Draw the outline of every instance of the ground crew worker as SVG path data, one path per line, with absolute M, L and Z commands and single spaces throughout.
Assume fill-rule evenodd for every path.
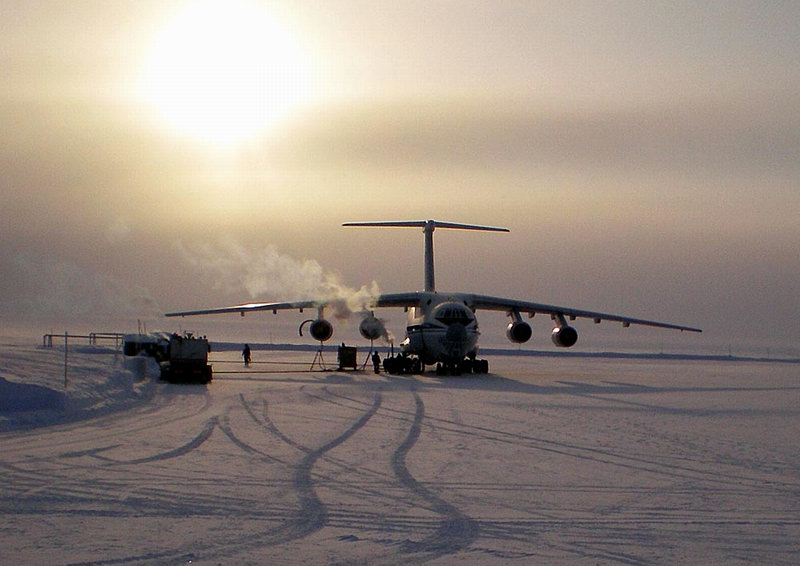
M 374 373 L 377 374 L 380 372 L 380 367 L 381 359 L 377 351 L 372 354 L 372 357 L 371 357 L 374 369 Z

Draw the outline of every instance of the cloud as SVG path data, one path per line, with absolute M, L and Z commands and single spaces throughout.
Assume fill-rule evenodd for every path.
M 764 96 L 747 99 L 722 101 L 712 96 L 697 100 L 676 100 L 618 104 L 547 106 L 525 98 L 478 97 L 383 101 L 326 110 L 324 118 L 316 116 L 281 141 L 282 146 L 272 150 L 289 163 L 403 169 L 413 166 L 440 170 L 467 169 L 538 170 L 551 168 L 665 171 L 738 175 L 744 172 L 796 175 L 799 169 L 795 157 L 800 149 L 800 118 L 794 100 L 782 95 Z
M 75 262 L 25 254 L 10 258 L 10 265 L 4 265 L 4 273 L 12 275 L 13 293 L 3 294 L 0 311 L 20 316 L 101 316 L 108 315 L 121 316 L 155 316 L 162 312 L 155 300 L 146 289 L 121 280 L 112 275 L 79 265 Z
M 111 244 L 115 244 L 121 242 L 130 236 L 132 230 L 125 219 L 119 216 L 114 222 L 109 225 L 106 231 L 106 239 Z

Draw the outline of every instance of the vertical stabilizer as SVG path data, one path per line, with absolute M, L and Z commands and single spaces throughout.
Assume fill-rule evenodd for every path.
M 433 241 L 433 231 L 438 228 L 500 232 L 508 232 L 510 231 L 506 228 L 436 221 L 434 220 L 426 220 L 422 221 L 385 221 L 363 222 L 348 222 L 343 224 L 343 226 L 392 227 L 414 227 L 423 228 L 425 240 L 424 257 L 424 291 L 429 292 L 435 292 L 434 256 Z

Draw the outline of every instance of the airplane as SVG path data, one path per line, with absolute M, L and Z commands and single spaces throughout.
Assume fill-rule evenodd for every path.
M 364 305 L 359 331 L 364 338 L 373 341 L 387 334 L 383 321 L 375 317 L 374 309 L 384 307 L 404 308 L 408 314 L 406 333 L 399 356 L 386 357 L 383 368 L 389 373 L 423 373 L 428 365 L 435 365 L 437 375 L 459 375 L 463 373 L 488 373 L 488 361 L 477 359 L 479 332 L 476 310 L 505 311 L 511 319 L 506 328 L 506 336 L 512 343 L 523 344 L 533 336 L 530 324 L 522 319 L 525 313 L 531 319 L 537 314 L 549 316 L 553 324 L 551 338 L 556 347 L 568 348 L 577 344 L 578 332 L 569 322 L 581 318 L 592 319 L 597 325 L 602 321 L 620 322 L 624 327 L 639 325 L 699 333 L 701 329 L 687 326 L 559 306 L 462 292 L 438 292 L 435 283 L 433 234 L 436 229 L 446 229 L 497 232 L 510 232 L 507 228 L 429 220 L 399 221 L 348 222 L 342 226 L 355 227 L 405 228 L 421 228 L 424 235 L 424 291 L 380 294 Z M 321 344 L 333 337 L 333 325 L 323 314 L 330 301 L 310 299 L 290 302 L 249 303 L 227 307 L 166 313 L 168 317 L 231 313 L 245 313 L 263 311 L 317 309 L 317 319 L 303 321 L 299 329 L 301 335 L 305 324 L 310 323 L 309 334 Z

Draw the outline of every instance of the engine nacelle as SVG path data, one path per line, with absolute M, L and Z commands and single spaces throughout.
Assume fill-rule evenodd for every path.
M 333 327 L 330 322 L 321 318 L 304 321 L 299 328 L 299 334 L 303 336 L 303 327 L 306 323 L 310 323 L 309 331 L 312 337 L 317 341 L 324 342 L 330 339 L 333 334 Z
M 523 321 L 513 321 L 508 324 L 506 331 L 506 336 L 511 342 L 518 343 L 524 343 L 531 339 L 532 333 L 531 325 Z
M 324 319 L 317 319 L 312 322 L 310 326 L 310 333 L 314 339 L 323 342 L 329 340 L 333 334 L 333 327 L 331 323 Z
M 386 335 L 386 330 L 382 321 L 374 316 L 366 316 L 361 322 L 359 326 L 359 332 L 365 339 L 373 341 L 378 339 Z
M 558 347 L 568 348 L 574 346 L 578 339 L 578 335 L 576 329 L 567 325 L 559 326 L 553 329 L 551 336 L 553 343 Z

